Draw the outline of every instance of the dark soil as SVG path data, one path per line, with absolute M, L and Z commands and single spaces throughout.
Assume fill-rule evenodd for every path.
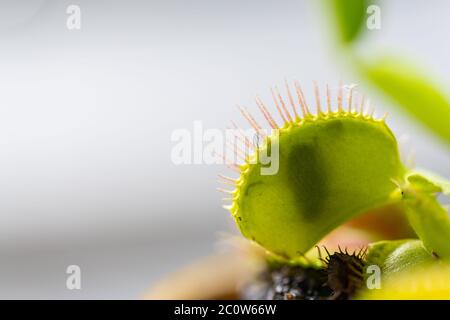
M 259 275 L 257 279 L 243 290 L 242 295 L 242 299 L 287 300 L 344 300 L 351 299 L 357 290 L 362 287 L 363 281 L 363 267 L 362 256 L 354 253 L 350 254 L 341 251 L 328 256 L 324 261 L 327 265 L 321 269 L 313 268 L 285 266 L 269 267 Z
M 333 295 L 333 291 L 326 285 L 327 279 L 326 273 L 322 270 L 311 268 L 307 268 L 283 266 L 283 267 L 264 271 L 255 282 L 246 287 L 243 293 L 243 299 L 286 300 L 311 300 L 328 299 Z

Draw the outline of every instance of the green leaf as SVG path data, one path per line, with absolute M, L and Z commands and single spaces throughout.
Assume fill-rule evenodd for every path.
M 406 64 L 398 59 L 390 58 L 383 58 L 371 63 L 359 62 L 358 65 L 360 71 L 369 81 L 411 115 L 443 139 L 450 145 L 450 103 L 447 97 L 429 81 L 429 79 L 418 71 L 412 66 Z
M 332 12 L 331 12 L 336 23 L 339 34 L 340 40 L 345 44 L 350 43 L 356 39 L 361 32 L 363 26 L 366 18 L 366 12 L 368 5 L 368 0 L 326 0 L 325 4 L 329 5 Z
M 357 299 L 384 300 L 446 300 L 450 299 L 450 266 L 446 263 L 435 261 L 434 263 L 424 264 L 407 272 L 403 272 L 395 276 L 387 278 L 387 281 L 383 281 L 380 289 L 376 290 L 364 290 L 356 297 Z
M 439 176 L 433 173 L 423 170 L 418 171 L 414 171 L 407 175 L 407 180 L 410 184 L 414 185 L 414 188 L 423 192 L 430 193 L 442 193 L 447 196 L 450 196 L 450 182 Z
M 450 220 L 446 209 L 442 207 L 436 198 L 436 195 L 425 192 L 418 188 L 416 190 L 416 185 L 409 183 L 407 186 L 402 188 L 403 200 L 406 207 L 406 212 L 410 223 L 414 230 L 422 241 L 429 252 L 447 260 L 450 259 Z
M 243 235 L 275 254 L 286 259 L 295 259 L 306 254 L 317 242 L 343 223 L 370 210 L 382 207 L 400 199 L 393 199 L 391 195 L 398 188 L 392 181 L 404 176 L 405 170 L 400 161 L 396 140 L 391 131 L 383 121 L 353 115 L 340 110 L 330 117 L 324 114 L 290 123 L 286 123 L 284 127 L 266 139 L 266 143 L 259 148 L 246 163 L 240 166 L 241 175 L 236 183 L 236 188 L 233 192 L 233 202 L 229 209 Z M 263 172 L 264 166 L 257 158 L 259 154 L 276 154 L 277 174 L 267 174 Z
M 369 245 L 368 252 L 365 259 L 366 265 L 376 265 L 380 267 L 383 277 L 391 277 L 391 276 L 422 264 L 435 261 L 433 257 L 424 247 L 422 241 L 410 239 L 405 240 L 387 241 L 376 242 Z

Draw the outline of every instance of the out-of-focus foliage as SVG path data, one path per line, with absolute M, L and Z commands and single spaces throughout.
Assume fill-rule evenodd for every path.
M 436 264 L 423 266 L 409 272 L 400 274 L 396 277 L 392 277 L 383 282 L 381 289 L 375 290 L 364 290 L 358 298 L 362 299 L 405 300 L 425 300 L 450 299 L 450 266 L 443 263 L 434 263 Z
M 419 265 L 429 263 L 435 260 L 431 254 L 424 248 L 422 241 L 413 239 L 405 239 L 407 240 L 385 241 L 381 241 L 370 244 L 366 258 L 366 265 L 375 265 L 380 266 L 383 279 L 383 281 L 387 278 L 409 269 L 416 267 Z
M 348 44 L 355 40 L 362 31 L 363 33 L 363 26 L 365 21 L 366 13 L 366 9 L 368 5 L 368 0 L 325 0 L 326 3 L 332 7 L 334 14 L 334 19 L 336 23 L 336 29 L 338 30 L 340 39 L 343 43 Z
M 450 195 L 450 183 L 439 177 L 426 173 L 413 171 L 409 173 L 403 181 L 399 181 L 399 192 L 410 223 L 421 240 L 383 241 L 372 245 L 367 259 L 369 264 L 376 264 L 382 266 L 383 274 L 388 276 L 388 281 L 383 283 L 383 290 L 367 290 L 361 298 L 378 299 L 450 299 L 450 266 L 436 257 L 441 257 L 445 261 L 450 258 L 450 222 L 447 211 L 439 202 L 437 197 L 439 193 Z M 381 57 L 372 52 L 371 56 L 362 55 L 355 49 L 362 33 L 369 15 L 367 11 L 369 4 L 364 1 L 333 0 L 335 1 L 324 1 L 332 18 L 338 27 L 334 28 L 335 36 L 342 45 L 338 47 L 346 57 L 350 57 L 350 64 L 362 79 L 384 95 L 403 111 L 427 128 L 450 146 L 450 101 L 447 95 L 437 87 L 430 77 L 413 65 L 404 63 L 404 59 L 393 55 Z M 407 268 L 410 272 L 404 273 Z
M 403 63 L 403 59 L 393 56 L 389 58 L 377 58 L 368 63 L 367 58 L 360 57 L 353 46 L 347 44 L 355 44 L 366 27 L 366 22 L 369 17 L 367 9 L 372 3 L 362 0 L 333 0 L 331 1 L 324 1 L 325 7 L 330 14 L 331 20 L 335 22 L 334 31 L 341 44 L 345 55 L 352 57 L 351 61 L 355 70 L 359 73 L 363 80 L 367 81 L 391 100 L 404 111 L 417 120 L 450 145 L 450 101 L 443 92 L 435 86 L 428 76 L 417 71 L 414 66 Z M 383 3 L 377 3 L 380 7 Z
M 422 191 L 416 190 L 411 183 L 402 190 L 407 214 L 410 223 L 413 228 L 428 250 L 441 258 L 450 259 L 450 221 L 446 209 L 439 203 L 434 194 L 430 194 Z
M 420 73 L 411 65 L 408 65 L 396 58 L 383 58 L 371 63 L 359 63 L 357 66 L 360 72 L 366 79 L 410 115 L 427 127 L 450 144 L 450 102 L 446 96 L 429 80 L 427 76 Z
M 450 196 L 450 182 L 439 176 L 433 173 L 423 170 L 416 170 L 409 173 L 407 177 L 407 181 L 412 185 L 413 185 L 416 190 L 420 190 L 421 192 L 432 193 L 442 193 L 447 196 Z

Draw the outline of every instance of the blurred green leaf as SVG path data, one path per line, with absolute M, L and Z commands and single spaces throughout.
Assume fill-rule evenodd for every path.
M 417 180 L 415 183 L 411 183 L 402 189 L 403 197 L 403 202 L 405 205 L 408 219 L 412 227 L 423 243 L 429 252 L 435 254 L 444 259 L 450 260 L 450 220 L 446 209 L 442 207 L 434 195 L 420 190 L 421 184 L 419 184 L 419 189 L 417 189 Z
M 350 43 L 357 38 L 363 28 L 364 23 L 366 18 L 366 12 L 368 5 L 369 1 L 365 0 L 325 0 L 325 4 L 329 6 L 331 12 L 337 25 L 337 28 L 340 34 L 340 40 L 346 44 Z
M 450 266 L 445 262 L 439 259 L 432 257 L 425 249 L 421 241 L 417 240 L 399 240 L 397 241 L 383 241 L 374 243 L 369 245 L 369 251 L 366 257 L 366 265 L 378 265 L 381 269 L 381 288 L 375 290 L 367 288 L 358 292 L 356 299 L 373 299 L 377 300 L 382 299 L 390 299 L 394 300 L 403 299 L 449 299 L 450 295 Z
M 360 71 L 369 81 L 411 115 L 421 122 L 450 145 L 450 103 L 446 96 L 429 81 L 428 77 L 424 76 L 412 66 L 406 64 L 398 59 L 390 58 L 383 58 L 371 63 L 358 62 L 358 67 Z
M 389 277 L 397 273 L 402 272 L 425 263 L 433 262 L 435 260 L 432 256 L 424 247 L 422 241 L 413 239 L 404 239 L 406 240 L 386 241 L 381 241 L 370 244 L 368 250 L 365 260 L 366 260 L 366 265 L 378 265 L 381 269 L 383 277 Z
M 433 173 L 423 170 L 417 170 L 412 172 L 407 176 L 407 180 L 410 184 L 414 186 L 414 189 L 427 193 L 442 193 L 447 196 L 450 196 L 450 182 L 443 178 Z

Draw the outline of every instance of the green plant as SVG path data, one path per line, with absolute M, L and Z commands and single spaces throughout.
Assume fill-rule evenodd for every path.
M 245 162 L 239 166 L 240 177 L 235 181 L 235 189 L 232 193 L 232 205 L 228 207 L 244 236 L 256 242 L 274 254 L 290 260 L 304 256 L 317 242 L 335 228 L 354 217 L 375 208 L 379 208 L 398 202 L 404 207 L 410 222 L 430 253 L 449 259 L 450 222 L 445 212 L 436 199 L 436 194 L 448 188 L 448 184 L 405 167 L 400 160 L 396 139 L 385 123 L 384 118 L 378 120 L 364 112 L 364 103 L 358 102 L 357 112 L 351 88 L 344 109 L 341 88 L 334 108 L 328 91 L 326 111 L 322 109 L 317 89 L 316 115 L 310 112 L 300 86 L 296 84 L 299 104 L 295 104 L 287 87 L 291 111 L 287 110 L 287 105 L 280 95 L 275 96 L 280 117 L 286 120 L 280 128 L 265 105 L 258 99 L 258 105 L 272 129 L 272 134 L 265 137 L 264 142 L 245 158 Z M 276 151 L 278 152 L 279 170 L 274 174 L 264 175 L 261 158 Z M 248 111 L 244 111 L 244 116 L 257 131 L 261 132 L 262 127 Z M 304 112 L 300 118 L 298 109 Z
M 393 104 L 412 117 L 420 124 L 424 126 L 450 146 L 450 101 L 447 95 L 430 78 L 426 73 L 418 68 L 416 63 L 410 62 L 404 57 L 399 57 L 394 54 L 377 54 L 378 48 L 370 47 L 370 42 L 367 36 L 366 22 L 368 18 L 368 9 L 370 5 L 376 5 L 383 10 L 383 2 L 374 0 L 324 0 L 322 8 L 328 15 L 328 20 L 334 23 L 333 29 L 337 45 L 335 52 L 341 55 L 343 61 L 347 61 L 349 69 L 354 71 L 361 79 L 387 97 Z M 365 39 L 364 46 L 372 54 L 371 58 L 361 53 L 357 46 Z
M 253 147 L 254 151 L 246 155 L 243 164 L 235 166 L 240 176 L 236 179 L 226 179 L 233 182 L 232 203 L 228 208 L 244 236 L 262 246 L 285 264 L 311 264 L 311 248 L 333 230 L 351 219 L 377 209 L 394 205 L 402 210 L 420 240 L 410 239 L 372 243 L 364 260 L 365 265 L 375 264 L 380 266 L 394 297 L 414 297 L 414 290 L 409 290 L 407 273 L 418 272 L 418 287 L 427 285 L 427 281 L 439 288 L 428 295 L 449 296 L 448 288 L 441 289 L 436 266 L 442 266 L 447 283 L 450 279 L 448 268 L 450 256 L 450 220 L 447 211 L 438 200 L 438 194 L 450 196 L 450 183 L 441 177 L 405 166 L 400 160 L 396 140 L 383 119 L 374 118 L 365 111 L 363 102 L 356 103 L 351 87 L 344 108 L 342 87 L 340 87 L 336 103 L 331 102 L 330 93 L 327 86 L 327 107 L 322 107 L 317 86 L 315 88 L 317 113 L 311 114 L 300 86 L 296 83 L 297 105 L 287 88 L 290 111 L 280 94 L 274 94 L 275 104 L 283 123 L 280 127 L 261 100 L 257 100 L 258 107 L 272 128 L 272 133 L 264 137 L 263 143 Z M 371 85 L 450 146 L 450 101 L 426 75 L 392 55 L 370 59 L 358 53 L 356 46 L 363 36 L 366 11 L 369 1 L 361 0 L 334 0 L 325 2 L 338 31 L 338 52 L 342 53 L 362 80 Z M 279 171 L 273 175 L 262 175 L 266 155 L 279 152 Z M 263 135 L 262 128 L 248 111 L 242 110 L 244 116 L 259 135 Z M 360 294 L 362 298 L 390 298 L 384 289 L 381 294 Z M 434 272 L 431 280 L 423 275 L 427 267 Z M 405 289 L 396 290 L 402 285 Z
M 406 170 L 400 161 L 395 138 L 383 119 L 377 119 L 361 110 L 361 101 L 357 105 L 359 110 L 355 110 L 355 101 L 349 94 L 344 111 L 342 89 L 334 107 L 329 96 L 326 112 L 320 106 L 320 100 L 317 100 L 317 114 L 310 113 L 301 90 L 297 84 L 297 89 L 299 104 L 292 103 L 290 112 L 286 107 L 278 108 L 281 119 L 289 119 L 279 128 L 266 107 L 260 109 L 273 127 L 272 134 L 246 158 L 245 163 L 239 167 L 241 173 L 236 185 L 230 210 L 244 236 L 258 243 L 271 252 L 288 259 L 296 258 L 302 256 L 324 236 L 347 220 L 372 208 L 384 206 L 395 200 L 391 197 L 397 187 L 393 180 L 401 180 Z M 278 154 L 279 170 L 274 174 L 265 175 L 262 171 L 264 164 L 260 162 L 261 155 L 274 153 L 274 144 Z M 280 105 L 287 106 L 280 94 L 277 98 Z M 253 116 L 246 114 L 251 124 L 255 125 Z M 303 114 L 300 118 L 297 109 L 303 110 Z
M 401 58 L 392 53 L 388 54 L 377 54 L 377 48 L 370 46 L 370 40 L 365 23 L 368 19 L 369 5 L 375 5 L 378 11 L 385 10 L 383 2 L 374 0 L 335 0 L 331 1 L 323 1 L 323 9 L 328 12 L 335 26 L 336 50 L 343 57 L 347 57 L 348 66 L 363 81 L 377 90 L 401 110 L 425 127 L 450 147 L 450 101 L 448 97 L 425 72 L 417 67 L 418 63 L 408 62 L 403 55 Z M 384 273 L 389 276 L 392 271 L 423 264 L 422 260 L 427 259 L 428 265 L 434 265 L 430 259 L 443 258 L 447 261 L 450 256 L 449 240 L 450 236 L 450 223 L 447 210 L 438 201 L 436 194 L 449 195 L 449 184 L 444 179 L 422 171 L 409 173 L 403 181 L 398 181 L 400 196 L 410 223 L 421 240 L 417 242 L 407 241 L 403 243 L 393 242 L 385 242 L 371 246 L 369 257 L 378 256 L 377 263 L 386 266 Z M 428 278 L 422 275 L 427 271 L 421 270 L 417 276 L 420 280 L 416 283 L 415 290 L 409 290 L 409 296 L 406 282 L 413 283 L 415 275 L 399 275 L 399 280 L 392 280 L 387 289 L 377 295 L 368 295 L 365 297 L 380 298 L 390 298 L 389 290 L 399 293 L 393 297 L 424 297 L 416 290 L 425 284 L 429 289 L 436 285 L 436 291 L 431 290 L 428 297 L 438 296 L 450 298 L 448 290 L 450 277 L 444 265 L 441 280 L 437 280 L 438 268 L 430 266 L 433 276 Z M 362 40 L 366 41 L 362 45 L 371 56 L 362 53 L 359 49 Z M 395 249 L 393 255 L 384 255 L 386 248 Z M 342 19 L 342 12 L 352 16 L 352 19 Z M 443 282 L 448 288 L 441 291 Z M 359 36 L 345 37 L 349 34 Z

